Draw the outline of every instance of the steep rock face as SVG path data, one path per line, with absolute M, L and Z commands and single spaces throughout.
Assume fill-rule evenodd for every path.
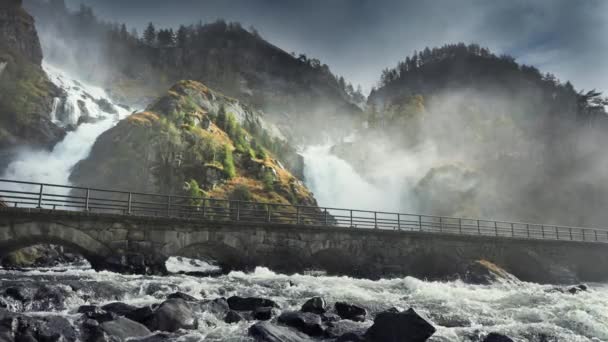
M 21 0 L 8 0 L 0 3 L 0 39 L 5 48 L 21 53 L 29 61 L 35 64 L 40 65 L 42 61 L 42 51 L 36 28 L 35 30 L 34 20 L 30 15 L 21 8 Z
M 304 185 L 279 161 L 282 156 L 290 156 L 295 152 L 287 143 L 269 133 L 272 127 L 263 120 L 260 113 L 242 105 L 237 101 L 214 91 L 195 81 L 181 81 L 175 85 L 144 112 L 132 115 L 99 137 L 92 150 L 90 156 L 75 167 L 71 177 L 72 183 L 95 187 L 128 189 L 132 191 L 186 195 L 298 204 L 315 206 L 316 202 Z
M 52 109 L 53 97 L 57 96 L 60 91 L 48 79 L 41 67 L 42 57 L 42 51 L 34 23 L 34 19 L 22 8 L 20 0 L 8 0 L 0 3 L 0 150 L 23 144 L 48 147 L 52 145 L 63 137 L 64 131 L 52 123 L 49 115 Z

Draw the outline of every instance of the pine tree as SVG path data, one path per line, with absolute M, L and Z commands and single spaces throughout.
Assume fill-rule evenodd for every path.
M 188 41 L 188 35 L 187 30 L 185 26 L 181 25 L 178 30 L 177 33 L 177 39 L 176 37 L 178 47 L 183 48 L 185 47 Z
M 156 42 L 156 36 L 157 38 L 156 30 L 153 24 L 153 23 L 150 22 L 143 34 L 143 38 L 145 43 L 151 46 L 154 46 Z

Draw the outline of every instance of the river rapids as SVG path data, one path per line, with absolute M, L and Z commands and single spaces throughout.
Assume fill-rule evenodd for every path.
M 519 341 L 608 341 L 608 285 L 591 284 L 588 291 L 575 294 L 554 291 L 552 286 L 524 283 L 519 284 L 469 285 L 460 281 L 430 282 L 410 277 L 375 281 L 313 274 L 283 275 L 261 267 L 250 273 L 236 272 L 214 277 L 197 277 L 180 274 L 165 276 L 144 276 L 124 275 L 108 272 L 97 272 L 82 266 L 60 266 L 54 268 L 19 271 L 0 270 L 0 294 L 8 287 L 36 288 L 42 285 L 61 287 L 66 291 L 65 301 L 41 304 L 34 301 L 24 305 L 8 301 L 13 310 L 26 312 L 29 316 L 58 315 L 75 322 L 80 315 L 76 313 L 80 306 L 88 304 L 101 305 L 117 301 L 138 306 L 160 303 L 171 293 L 183 292 L 202 300 L 236 295 L 244 297 L 261 297 L 274 300 L 282 310 L 298 310 L 307 299 L 316 296 L 324 297 L 330 305 L 337 301 L 353 303 L 366 308 L 371 316 L 391 307 L 414 309 L 428 318 L 438 330 L 428 341 L 478 341 L 489 332 L 499 332 Z M 226 324 L 222 317 L 206 312 L 194 312 L 199 322 L 198 329 L 180 331 L 167 340 L 178 341 L 250 341 L 246 330 L 255 322 L 245 321 L 234 324 Z M 192 271 L 192 260 L 171 258 L 168 265 L 174 271 Z M 352 323 L 368 328 L 372 322 Z

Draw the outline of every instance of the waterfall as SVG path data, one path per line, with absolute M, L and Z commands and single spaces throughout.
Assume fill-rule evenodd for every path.
M 355 169 L 347 162 L 330 153 L 331 145 L 308 146 L 302 154 L 304 158 L 306 184 L 314 194 L 320 206 L 360 209 L 396 211 L 401 208 L 400 191 L 400 181 L 388 178 L 380 184 L 372 184 L 357 173 Z
M 126 109 L 114 105 L 103 89 L 85 83 L 57 68 L 44 64 L 45 70 L 54 84 L 64 90 L 66 97 L 54 99 L 51 117 L 59 126 L 76 127 L 72 131 L 68 132 L 64 139 L 55 146 L 51 151 L 26 149 L 21 151 L 15 159 L 9 165 L 1 178 L 5 179 L 58 184 L 69 184 L 69 178 L 72 168 L 81 160 L 86 158 L 98 136 L 115 125 L 119 119 L 126 117 L 129 113 Z M 75 126 L 83 115 L 95 120 Z M 108 105 L 100 106 L 100 101 Z

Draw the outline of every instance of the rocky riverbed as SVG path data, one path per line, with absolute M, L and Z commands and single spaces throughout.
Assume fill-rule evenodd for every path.
M 608 341 L 608 286 L 598 284 L 564 287 L 538 285 L 476 271 L 480 277 L 469 279 L 486 285 L 468 284 L 461 280 L 429 282 L 409 277 L 378 281 L 326 276 L 321 274 L 281 275 L 260 267 L 251 273 L 233 272 L 224 275 L 203 277 L 178 274 L 167 276 L 137 276 L 93 271 L 85 266 L 63 265 L 50 268 L 19 270 L 0 270 L 0 341 L 331 341 Z M 213 267 L 189 260 L 172 259 L 168 268 L 179 271 L 213 271 Z

